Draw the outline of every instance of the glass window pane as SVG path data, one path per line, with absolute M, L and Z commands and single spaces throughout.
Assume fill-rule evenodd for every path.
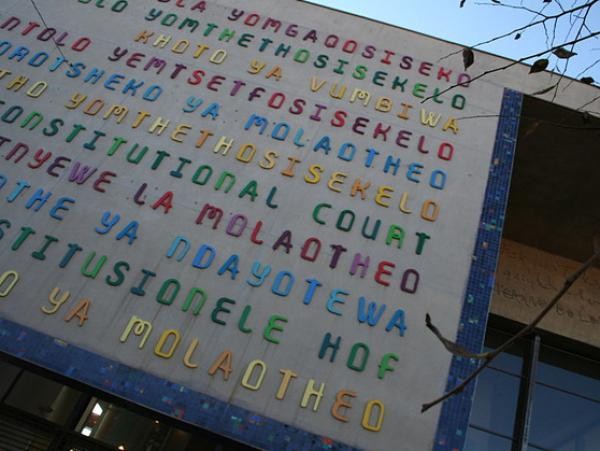
M 175 428 L 171 428 L 169 435 L 163 449 L 171 451 L 185 451 L 192 448 L 189 445 L 192 440 L 192 436 L 188 433 Z
M 516 376 L 520 376 L 522 368 L 523 359 L 519 356 L 505 353 L 502 353 L 491 362 L 490 367 L 493 368 L 497 368 L 510 373 Z
M 600 363 L 551 348 L 543 346 L 540 353 L 540 362 L 537 369 L 536 380 L 555 387 L 596 400 L 600 403 Z
M 492 368 L 488 368 L 482 372 L 478 379 L 473 406 L 471 413 L 470 423 L 476 426 L 510 437 L 512 437 L 519 390 L 520 378 L 505 373 Z
M 484 450 L 489 451 L 511 451 L 511 447 L 512 443 L 511 440 L 493 435 L 471 427 L 468 430 L 465 443 L 464 451 L 480 451 Z
M 530 434 L 530 444 L 556 451 L 597 451 L 600 443 L 600 403 L 569 394 L 537 383 L 535 389 Z
M 527 447 L 527 451 L 548 451 L 542 448 L 537 447 L 530 444 Z
M 20 370 L 21 369 L 4 361 L 0 361 L 0 399 L 4 396 L 14 381 Z
M 148 418 L 110 403 L 93 398 L 86 412 L 76 430 L 82 435 L 87 436 L 108 444 L 120 450 L 125 451 L 141 449 L 145 451 L 159 451 L 168 433 L 168 426 L 156 420 Z
M 126 451 L 191 451 L 206 450 L 237 451 L 254 449 L 211 434 L 205 434 L 200 428 L 193 434 L 170 426 L 156 419 L 147 417 L 127 409 L 93 397 L 76 429 L 80 436 L 80 443 L 83 436 L 92 438 L 108 445 L 117 450 Z
M 71 415 L 81 395 L 81 392 L 27 371 L 25 371 L 19 379 L 12 390 L 6 398 L 5 403 L 14 407 L 58 424 L 65 424 Z

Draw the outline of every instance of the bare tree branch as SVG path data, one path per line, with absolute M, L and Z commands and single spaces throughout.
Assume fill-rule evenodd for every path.
M 37 5 L 34 0 L 30 0 L 33 7 L 37 13 L 40 19 L 46 28 L 46 29 L 50 29 L 45 19 Z M 63 58 L 67 61 L 67 59 L 58 44 L 55 38 L 53 37 L 52 36 L 52 41 L 55 47 Z
M 564 69 L 560 75 L 559 79 L 556 84 L 552 98 L 553 102 L 558 94 L 559 86 L 567 71 L 569 66 L 570 58 L 568 58 L 565 64 Z M 585 11 L 584 15 L 581 18 L 581 25 L 575 37 L 576 39 L 580 37 L 586 24 L 586 21 L 592 6 L 591 3 Z M 570 51 L 573 52 L 575 47 L 575 43 L 572 43 Z M 566 36 L 568 37 L 571 32 L 571 28 Z
M 577 74 L 575 78 L 570 80 L 562 89 L 563 92 L 569 87 L 571 86 L 574 81 L 575 83 L 576 79 L 578 79 L 584 74 L 594 67 L 599 63 L 600 63 L 600 59 L 596 59 L 593 63 L 589 65 Z
M 591 126 L 583 125 L 579 126 L 575 125 L 569 125 L 562 122 L 551 121 L 543 119 L 535 118 L 542 124 L 554 127 L 559 128 L 582 131 L 600 131 L 600 126 Z M 509 118 L 513 116 L 502 115 L 500 114 L 480 114 L 482 115 L 461 116 L 456 118 L 457 121 L 466 120 L 478 119 L 497 118 Z M 592 112 L 583 110 L 582 113 L 589 114 L 590 116 L 599 117 L 597 113 Z M 534 116 L 529 116 L 525 114 L 521 114 L 521 118 L 534 118 Z
M 583 107 L 584 108 L 589 105 L 595 102 L 595 101 L 600 99 L 600 95 L 598 95 L 580 107 L 579 106 L 578 111 L 583 111 Z
M 475 354 L 464 348 L 452 341 L 444 337 L 436 326 L 431 322 L 431 317 L 427 312 L 426 317 L 426 327 L 431 330 L 433 334 L 437 337 L 444 346 L 451 354 L 467 358 L 482 359 L 486 358 L 487 353 L 479 354 Z
M 543 11 L 547 5 L 545 5 L 540 11 L 536 10 L 520 5 L 514 5 L 503 3 L 494 3 L 476 2 L 475 5 L 501 7 L 505 8 L 514 9 L 525 11 L 534 14 L 534 18 L 539 15 L 545 18 L 549 17 L 543 13 Z
M 508 32 L 471 46 L 473 49 L 496 41 L 508 37 L 532 27 L 539 25 L 549 20 L 557 19 L 597 3 L 600 0 L 591 0 L 583 4 L 553 15 L 546 16 L 542 19 L 514 29 Z M 437 60 L 438 63 L 443 60 L 451 56 L 461 53 L 463 49 L 461 49 L 444 56 Z M 595 35 L 594 33 L 590 33 L 590 35 Z
M 588 33 L 592 33 L 592 30 L 586 25 L 585 24 L 585 28 Z M 596 36 L 595 39 L 599 39 L 600 38 Z
M 554 21 L 552 33 L 552 39 L 550 43 L 550 46 L 554 46 L 556 41 L 556 36 L 558 23 L 558 19 L 554 20 Z
M 553 46 L 555 41 L 556 33 L 556 27 L 557 21 L 554 21 L 554 25 L 552 33 L 552 40 L 550 40 L 550 37 L 547 26 L 545 22 L 543 24 L 542 23 L 546 41 L 546 46 L 549 47 Z
M 560 0 L 554 0 L 554 1 L 563 13 L 565 11 Z
M 514 335 L 499 347 L 495 350 L 479 354 L 474 354 L 466 350 L 451 342 L 454 346 L 459 348 L 459 352 L 453 352 L 453 354 L 462 356 L 467 355 L 471 358 L 473 358 L 485 361 L 456 387 L 433 401 L 422 405 L 421 412 L 425 412 L 432 407 L 457 394 L 462 392 L 467 386 L 472 381 L 499 355 L 507 350 L 520 339 L 533 330 L 539 323 L 556 305 L 577 279 L 600 258 L 600 247 L 597 243 L 598 238 L 595 238 L 594 247 L 594 253 L 589 259 L 564 281 L 563 287 L 559 291 L 540 313 L 525 327 L 518 333 Z M 448 347 L 444 341 L 449 342 L 440 334 L 436 334 L 449 351 L 453 346 Z M 431 329 L 430 325 L 430 320 L 426 317 L 427 327 Z
M 436 98 L 441 95 L 460 86 L 467 86 L 472 82 L 482 78 L 489 74 L 504 70 L 533 58 L 538 57 L 558 49 L 564 47 L 578 43 L 599 35 L 600 35 L 600 31 L 596 31 L 596 32 L 576 39 L 537 53 L 519 59 L 493 69 L 487 70 L 473 77 L 468 81 L 463 82 L 452 85 L 435 94 Z M 420 103 L 423 103 L 435 97 L 432 95 L 423 99 Z M 598 0 L 592 0 L 595 2 Z

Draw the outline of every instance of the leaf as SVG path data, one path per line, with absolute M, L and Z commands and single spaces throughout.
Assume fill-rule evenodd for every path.
M 465 47 L 462 52 L 464 66 L 465 70 L 469 67 L 474 63 L 474 53 L 472 49 Z
M 548 59 L 543 58 L 535 61 L 531 67 L 529 73 L 535 73 L 543 71 L 546 69 L 549 63 Z
M 517 40 L 521 38 L 521 33 L 517 33 L 514 37 L 515 40 Z
M 591 77 L 589 76 L 588 76 L 581 78 L 581 82 L 586 84 L 590 84 L 594 83 L 595 80 Z
M 562 47 L 560 47 L 556 49 L 553 52 L 554 55 L 561 59 L 566 59 L 571 58 L 571 57 L 576 55 L 578 53 L 572 52 Z
M 542 95 L 547 93 L 554 89 L 557 85 L 555 84 L 541 90 L 535 92 L 531 94 L 533 96 Z

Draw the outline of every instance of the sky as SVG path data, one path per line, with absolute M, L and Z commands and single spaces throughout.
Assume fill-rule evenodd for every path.
M 388 23 L 467 46 L 473 46 L 494 37 L 513 30 L 541 17 L 525 10 L 495 5 L 489 0 L 467 0 L 463 8 L 459 7 L 460 0 L 308 0 L 308 1 Z M 553 23 L 549 21 L 547 29 L 548 40 L 542 24 L 524 31 L 519 41 L 512 36 L 478 48 L 499 55 L 515 59 L 538 53 L 552 47 Z M 567 74 L 575 79 L 590 75 L 600 84 L 600 62 L 593 64 L 600 59 L 600 35 L 577 44 L 573 50 L 577 55 L 569 59 Z M 560 11 L 557 0 L 545 4 L 542 0 L 501 0 L 507 5 L 519 7 L 523 6 L 538 10 L 544 8 L 543 14 L 552 15 Z M 555 46 L 574 39 L 580 27 L 578 20 L 573 26 L 565 16 L 557 22 Z M 600 31 L 600 2 L 590 10 L 585 22 L 591 31 Z M 590 0 L 560 0 L 564 9 L 569 9 L 588 2 Z M 549 69 L 562 69 L 567 61 L 551 56 Z M 590 32 L 584 29 L 582 36 Z

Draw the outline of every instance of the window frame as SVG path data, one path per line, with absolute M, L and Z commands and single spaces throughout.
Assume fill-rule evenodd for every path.
M 600 349 L 584 343 L 579 342 L 545 331 L 537 329 L 513 345 L 511 354 L 520 355 L 522 359 L 522 364 L 519 375 L 520 379 L 516 414 L 511 438 L 505 435 L 473 423 L 471 418 L 469 422 L 469 429 L 475 429 L 496 436 L 512 440 L 511 451 L 526 451 L 532 447 L 536 449 L 545 449 L 529 442 L 533 407 L 535 403 L 534 389 L 537 383 L 548 385 L 541 382 L 536 382 L 536 377 L 542 348 L 546 348 L 570 355 L 575 358 L 580 359 L 587 365 L 600 365 Z M 487 347 L 490 340 L 490 334 L 512 336 L 526 326 L 522 324 L 490 313 L 487 326 L 485 342 Z M 514 352 L 514 346 L 520 346 L 520 353 Z

